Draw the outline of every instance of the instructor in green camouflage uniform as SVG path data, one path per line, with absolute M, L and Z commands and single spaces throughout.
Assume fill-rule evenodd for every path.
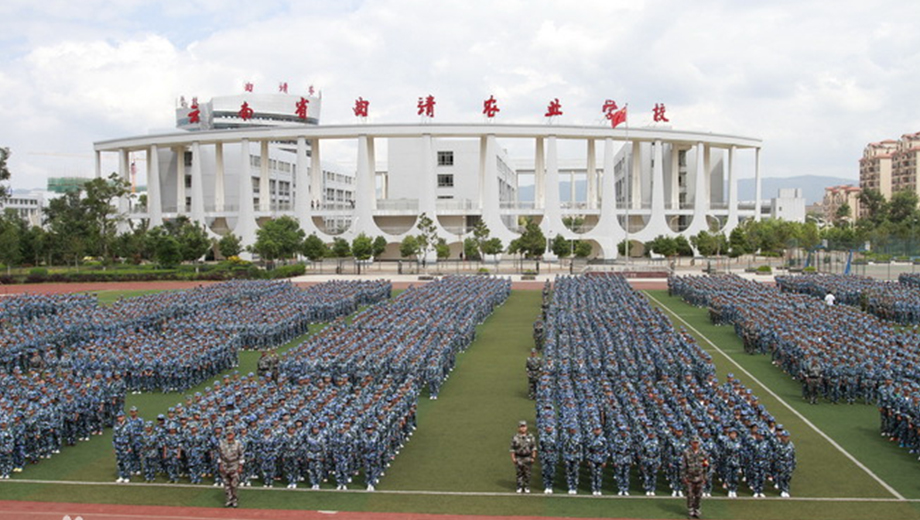
M 511 459 L 514 464 L 516 469 L 517 489 L 517 493 L 531 493 L 529 489 L 532 467 L 534 461 L 536 457 L 536 442 L 534 436 L 528 433 L 527 421 L 519 421 L 518 431 L 512 438 L 510 450 Z

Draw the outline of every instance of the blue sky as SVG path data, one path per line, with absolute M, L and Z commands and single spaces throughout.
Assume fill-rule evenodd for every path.
M 240 92 L 246 80 L 255 83 L 256 91 L 271 92 L 284 80 L 295 93 L 314 85 L 324 93 L 322 123 L 351 123 L 353 100 L 360 95 L 371 101 L 371 122 L 414 122 L 416 98 L 431 93 L 438 99 L 438 122 L 480 122 L 482 100 L 494 95 L 499 100 L 501 122 L 540 123 L 548 100 L 559 97 L 565 113 L 558 123 L 601 125 L 600 106 L 607 97 L 630 105 L 630 126 L 650 124 L 653 104 L 665 102 L 672 127 L 764 138 L 763 172 L 766 176 L 821 175 L 857 178 L 857 162 L 866 143 L 920 130 L 917 90 L 920 80 L 920 2 L 811 1 L 733 2 L 727 0 L 597 1 L 565 2 L 525 0 L 434 2 L 417 0 L 321 1 L 310 2 L 193 0 L 156 2 L 139 0 L 4 1 L 0 7 L 0 145 L 12 148 L 13 188 L 42 188 L 48 176 L 92 174 L 92 142 L 171 128 L 175 100 L 181 95 L 203 98 Z M 326 158 L 353 163 L 353 154 L 345 144 Z

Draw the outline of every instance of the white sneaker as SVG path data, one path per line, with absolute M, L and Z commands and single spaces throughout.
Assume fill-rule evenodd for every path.
M 650 491 L 649 494 L 649 496 L 656 496 L 656 492 L 654 491 Z
M 524 493 L 527 494 L 531 493 L 530 489 L 528 488 L 524 488 Z
M 375 487 L 372 485 L 368 485 L 367 487 L 367 491 L 371 492 L 375 491 Z
M 779 495 L 783 498 L 789 498 L 790 496 L 791 495 L 787 492 L 784 491 Z
M 683 496 L 684 498 L 684 495 L 682 491 L 677 491 L 677 496 L 682 498 Z
M 117 478 L 115 482 L 118 483 L 122 483 L 122 478 L 120 477 L 118 478 Z
M 319 490 L 320 488 L 320 486 L 318 484 L 316 485 L 311 486 L 311 489 L 314 490 Z
M 674 497 L 678 497 L 678 491 L 674 490 L 673 489 L 671 496 Z
M 628 491 L 624 491 L 623 494 L 623 496 L 630 496 L 630 493 Z
M 515 492 L 519 494 L 523 492 L 523 489 L 521 488 L 517 488 Z
M 552 488 L 545 488 L 544 493 L 545 494 L 553 494 L 553 492 Z
M 568 492 L 569 495 L 573 495 L 577 494 L 577 490 L 573 489 L 569 489 Z

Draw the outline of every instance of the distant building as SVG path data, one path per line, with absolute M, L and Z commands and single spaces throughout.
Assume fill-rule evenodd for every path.
M 859 161 L 860 187 L 864 190 L 871 189 L 879 191 L 886 199 L 890 200 L 893 193 L 902 190 L 911 190 L 920 195 L 920 183 L 918 183 L 918 159 L 920 159 L 920 132 L 909 134 L 903 134 L 899 140 L 885 140 L 868 144 L 864 149 L 863 156 Z
M 52 193 L 61 194 L 80 190 L 84 184 L 92 180 L 91 178 L 79 177 L 53 177 L 48 179 L 47 186 L 47 191 Z
M 769 209 L 771 218 L 797 222 L 805 222 L 806 216 L 806 202 L 801 188 L 786 188 L 784 189 L 779 189 L 776 197 L 770 199 Z
M 837 221 L 837 213 L 840 207 L 846 205 L 850 208 L 847 217 L 853 222 L 859 218 L 859 196 L 862 191 L 861 188 L 850 185 L 841 185 L 825 188 L 825 194 L 823 203 L 824 213 L 824 218 L 827 223 L 832 223 Z
M 40 191 L 27 194 L 14 194 L 5 200 L 0 200 L 0 211 L 13 210 L 22 219 L 27 221 L 30 226 L 41 226 L 43 218 L 43 207 L 44 199 Z

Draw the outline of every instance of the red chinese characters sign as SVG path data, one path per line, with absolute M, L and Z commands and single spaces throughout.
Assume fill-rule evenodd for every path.
M 434 108 L 436 103 L 434 96 L 430 95 L 424 98 L 419 97 L 417 106 L 418 110 L 418 115 L 424 115 L 425 117 L 432 118 L 434 117 Z
M 558 98 L 556 98 L 550 102 L 547 108 L 547 112 L 543 115 L 548 118 L 562 115 L 563 113 L 561 109 L 561 104 Z
M 296 103 L 295 113 L 297 117 L 303 120 L 307 119 L 307 116 L 309 100 L 303 97 Z
M 602 111 L 605 115 L 605 118 L 611 122 L 611 126 L 615 128 L 620 124 L 625 123 L 627 115 L 627 108 L 625 105 L 622 109 L 618 109 L 617 103 L 614 101 L 609 99 L 605 101 L 602 107 Z
M 355 105 L 353 109 L 354 113 L 356 117 L 368 117 L 369 101 L 363 99 L 363 97 L 359 97 L 359 98 L 355 100 Z
M 191 109 L 188 114 L 189 123 L 200 123 L 200 111 L 198 106 L 197 97 L 192 99 Z
M 252 118 L 254 114 L 254 110 L 250 107 L 248 103 L 244 101 L 241 106 L 241 108 L 238 114 L 240 118 L 244 120 L 248 120 Z
M 249 82 L 246 82 L 244 85 L 244 90 L 247 92 L 253 92 L 253 83 Z
M 483 113 L 487 117 L 491 119 L 501 110 L 497 105 L 497 102 L 494 98 L 494 96 L 490 95 L 490 98 L 484 101 L 483 106 Z
M 288 86 L 287 82 L 283 82 L 279 84 L 279 92 L 284 93 L 288 93 Z
M 654 122 L 669 122 L 669 119 L 665 115 L 665 103 L 656 103 L 653 109 L 653 118 Z

